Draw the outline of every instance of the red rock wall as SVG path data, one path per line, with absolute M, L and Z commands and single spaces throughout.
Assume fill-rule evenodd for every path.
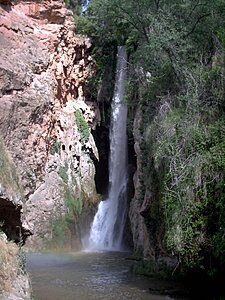
M 57 0 L 45 1 L 32 1 L 14 1 L 0 2 L 0 133 L 17 168 L 23 186 L 26 199 L 31 198 L 28 202 L 29 209 L 28 218 L 32 228 L 37 227 L 34 219 L 40 223 L 49 222 L 49 217 L 54 207 L 61 207 L 63 211 L 67 210 L 62 200 L 63 194 L 60 190 L 56 197 L 49 200 L 49 190 L 43 193 L 39 203 L 34 196 L 38 189 L 48 189 L 49 185 L 57 185 L 61 178 L 56 179 L 60 166 L 70 163 L 69 171 L 76 179 L 76 193 L 79 194 L 83 188 L 86 199 L 95 198 L 94 169 L 93 163 L 90 159 L 90 155 L 98 157 L 94 141 L 91 135 L 85 146 L 81 144 L 81 136 L 77 127 L 74 113 L 76 109 L 80 109 L 90 127 L 94 128 L 99 121 L 99 115 L 96 103 L 85 102 L 84 88 L 89 77 L 93 75 L 95 64 L 89 53 L 90 43 L 88 39 L 76 36 L 74 32 L 73 14 L 65 8 L 64 1 Z M 63 147 L 56 153 L 51 152 L 54 142 Z M 43 209 L 37 218 L 40 202 Z M 51 228 L 44 224 L 38 229 L 41 233 L 42 228 Z M 46 203 L 48 214 L 46 215 L 44 207 Z M 49 182 L 49 178 L 53 178 L 53 182 Z M 53 171 L 55 175 L 49 176 Z M 54 201 L 61 204 L 57 206 Z M 48 184 L 46 188 L 46 177 Z M 49 234 L 51 230 L 47 230 Z

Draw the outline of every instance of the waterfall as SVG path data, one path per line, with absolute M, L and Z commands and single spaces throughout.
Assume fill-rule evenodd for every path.
M 82 13 L 86 12 L 88 5 L 90 1 L 91 0 L 83 0 L 82 3 Z
M 98 209 L 93 221 L 89 238 L 89 249 L 102 250 L 121 250 L 122 238 L 126 219 L 127 201 L 127 136 L 126 132 L 127 112 L 127 108 L 123 101 L 125 90 L 125 84 L 127 68 L 127 63 L 126 50 L 125 46 L 119 46 L 117 54 L 117 67 L 116 80 L 113 100 L 112 101 L 112 109 L 110 131 L 110 148 L 109 171 L 109 187 L 108 198 L 105 200 L 100 202 Z

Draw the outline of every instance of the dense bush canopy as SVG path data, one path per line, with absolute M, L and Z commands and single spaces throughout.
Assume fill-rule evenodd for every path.
M 178 256 L 180 264 L 187 268 L 204 268 L 211 274 L 223 271 L 225 266 L 225 118 L 224 62 L 225 34 L 225 2 L 221 0 L 123 0 L 91 0 L 87 11 L 81 16 L 75 16 L 76 27 L 79 32 L 90 36 L 96 49 L 102 48 L 101 56 L 105 49 L 121 44 L 126 44 L 129 54 L 129 76 L 127 100 L 131 111 L 140 106 L 142 113 L 142 179 L 143 191 L 148 187 L 149 167 L 155 170 L 159 179 L 156 195 L 157 202 L 161 212 L 161 217 L 165 230 L 164 241 L 167 252 Z M 144 193 L 138 199 L 143 202 Z

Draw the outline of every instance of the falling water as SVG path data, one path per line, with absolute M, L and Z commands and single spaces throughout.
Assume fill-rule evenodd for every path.
M 90 1 L 91 0 L 83 0 L 82 3 L 82 13 L 86 12 L 88 5 Z
M 121 246 L 124 227 L 126 216 L 126 210 L 127 206 L 126 202 L 127 176 L 127 137 L 126 133 L 127 107 L 123 102 L 125 86 L 127 62 L 126 55 L 126 50 L 124 46 L 118 47 L 117 60 L 117 67 L 116 80 L 113 100 L 112 103 L 112 110 L 110 134 L 110 150 L 109 173 L 109 188 L 108 199 L 100 202 L 99 206 L 92 225 L 89 238 L 89 249 L 104 250 L 120 250 Z

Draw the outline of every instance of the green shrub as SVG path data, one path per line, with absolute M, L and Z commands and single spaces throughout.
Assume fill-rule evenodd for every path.
M 81 214 L 83 207 L 83 197 L 82 192 L 79 197 L 75 197 L 74 191 L 73 193 L 69 187 L 65 187 L 64 191 L 64 195 L 65 203 L 68 209 L 68 212 L 70 216 L 78 216 Z
M 20 247 L 18 255 L 18 265 L 20 274 L 24 274 L 22 275 L 26 274 L 26 254 L 24 250 L 23 251 L 22 247 Z
M 56 153 L 60 153 L 61 146 L 61 142 L 57 141 L 57 140 L 55 137 L 54 139 L 51 146 L 50 150 L 50 154 L 53 155 Z
M 66 219 L 64 215 L 63 217 L 55 219 L 52 224 L 52 232 L 53 236 L 52 238 L 53 242 L 57 242 L 60 246 L 63 246 L 65 242 L 66 238 L 66 233 L 68 230 L 68 224 Z
M 131 271 L 134 273 L 138 275 L 143 275 L 149 277 L 169 278 L 171 279 L 172 269 L 172 267 L 169 267 L 166 265 L 167 264 L 162 262 L 160 263 L 153 261 L 148 261 L 141 260 L 137 261 L 134 261 L 132 265 L 131 266 Z
M 52 241 L 54 245 L 55 243 L 61 247 L 64 245 L 67 240 L 68 233 L 74 234 L 71 230 L 71 226 L 75 227 L 74 226 L 74 225 L 77 221 L 77 219 L 82 212 L 83 206 L 83 197 L 82 193 L 79 197 L 75 197 L 74 193 L 69 187 L 65 185 L 64 188 L 64 198 L 65 204 L 67 208 L 68 209 L 66 214 L 53 220 L 52 225 L 52 232 L 53 234 Z
M 167 247 L 172 253 L 178 255 L 182 264 L 189 268 L 205 266 L 204 258 L 207 255 L 225 257 L 225 243 L 220 228 L 224 228 L 225 224 L 225 214 L 223 214 L 225 207 L 225 180 L 224 176 L 225 172 L 225 124 L 223 118 L 204 123 L 204 113 L 200 120 L 199 113 L 193 114 L 193 106 L 188 110 L 182 110 L 171 107 L 165 115 L 155 117 L 154 121 L 148 129 L 149 132 L 147 136 L 151 139 L 152 149 L 152 153 L 156 167 L 159 173 L 163 171 L 161 169 L 162 159 L 166 160 L 167 164 L 166 169 L 163 170 L 164 175 L 161 174 L 161 203 L 163 208 L 165 227 L 165 239 Z M 195 109 L 199 109 L 196 104 Z
M 58 173 L 60 177 L 61 177 L 65 184 L 69 183 L 68 182 L 68 173 L 67 175 L 68 169 L 68 165 L 69 164 L 65 163 L 65 166 L 60 166 Z
M 84 144 L 88 142 L 90 134 L 90 130 L 88 125 L 83 116 L 83 115 L 80 110 L 76 110 L 75 112 L 75 116 L 78 129 L 80 134 L 81 140 L 82 143 Z
M 82 0 L 64 0 L 65 5 L 68 9 L 72 10 L 72 12 L 76 15 L 80 15 L 82 10 Z

